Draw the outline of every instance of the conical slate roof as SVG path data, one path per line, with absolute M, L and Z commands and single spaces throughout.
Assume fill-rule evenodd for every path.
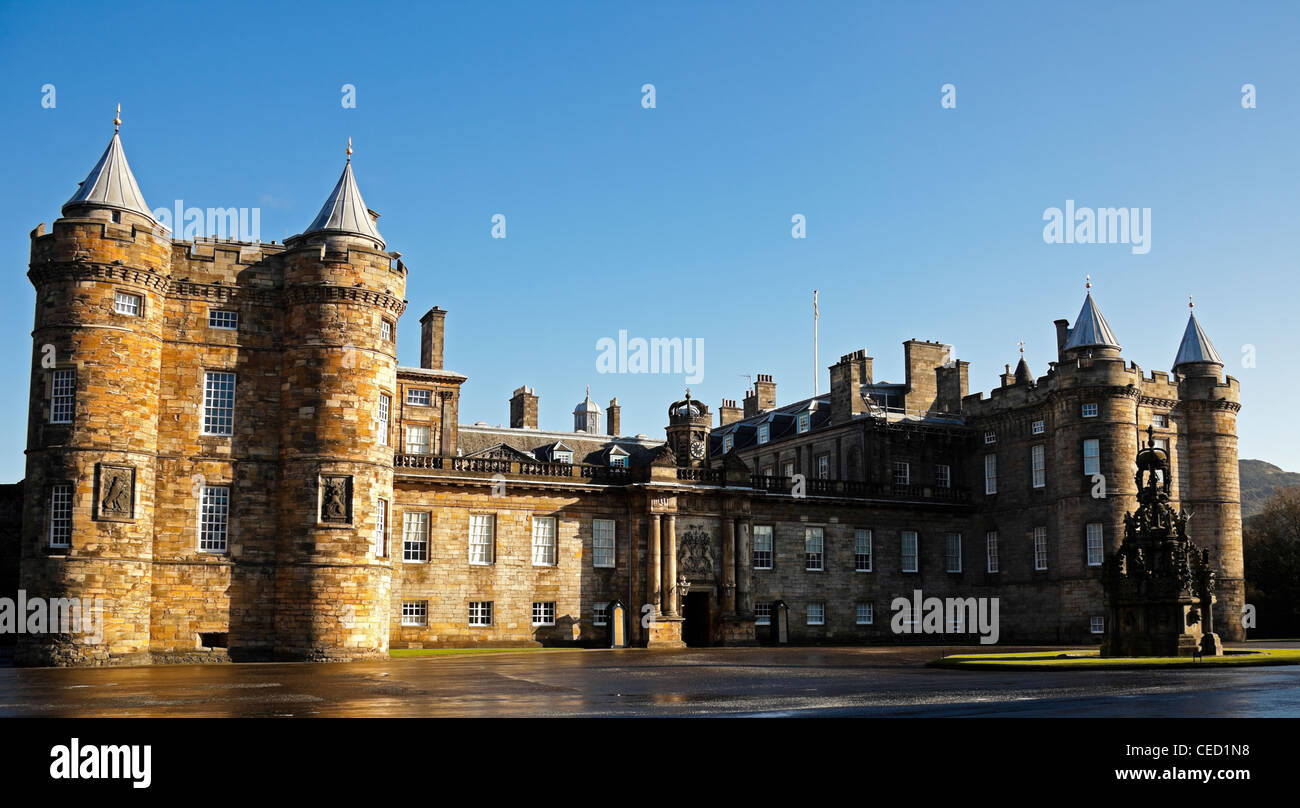
M 1173 365 L 1175 369 L 1184 363 L 1203 362 L 1210 362 L 1222 365 L 1223 362 L 1206 334 L 1195 317 L 1193 312 L 1190 316 Z
M 1015 372 L 1015 377 L 1017 384 L 1030 382 L 1033 381 L 1033 375 L 1029 367 L 1027 362 L 1022 354 L 1017 365 Z
M 335 232 L 362 236 L 376 240 L 382 249 L 384 241 L 360 193 L 354 178 L 349 157 L 341 177 L 314 220 L 304 232 L 304 235 L 319 232 Z
M 86 205 L 113 208 L 140 214 L 153 220 L 153 216 L 140 191 L 126 158 L 119 135 L 115 132 L 107 148 L 75 194 L 62 208 L 65 215 L 72 206 Z
M 1091 347 L 1108 347 L 1117 349 L 1121 348 L 1108 324 L 1095 303 L 1089 291 L 1073 327 L 1068 334 L 1064 349 Z

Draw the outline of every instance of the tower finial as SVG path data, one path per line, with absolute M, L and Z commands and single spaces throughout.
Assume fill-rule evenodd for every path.
M 1019 341 L 1019 352 L 1023 357 L 1025 343 L 1023 339 Z
M 1194 307 L 1193 296 L 1189 293 L 1188 297 L 1189 301 L 1189 309 L 1193 309 Z
M 1091 290 L 1090 274 L 1085 276 L 1085 286 L 1086 290 Z
M 115 128 L 115 134 L 118 133 L 120 127 L 121 121 L 120 115 L 121 109 L 120 101 L 117 105 L 114 121 L 113 121 Z
M 351 163 L 350 162 L 351 156 L 353 153 L 351 137 L 348 137 L 346 152 L 347 158 L 347 162 Z

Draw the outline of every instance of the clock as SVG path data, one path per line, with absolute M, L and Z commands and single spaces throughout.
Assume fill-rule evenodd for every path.
M 696 439 L 698 440 L 692 440 L 690 447 L 690 453 L 692 458 L 698 460 L 703 459 L 705 455 L 705 447 L 703 441 Z

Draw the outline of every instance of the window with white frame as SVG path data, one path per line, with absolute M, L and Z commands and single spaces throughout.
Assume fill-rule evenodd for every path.
M 757 441 L 759 445 L 766 444 L 770 438 L 770 425 L 765 423 L 759 425 L 757 429 Z
M 870 602 L 860 602 L 856 604 L 856 625 L 872 625 L 874 622 L 874 604 Z
M 1038 571 L 1043 571 L 1048 569 L 1047 541 L 1047 528 L 1044 526 L 1036 526 L 1033 530 L 1033 543 L 1034 569 Z
M 960 533 L 948 533 L 946 537 L 946 552 L 947 572 L 952 573 L 958 573 L 962 572 L 962 538 Z
M 491 626 L 493 621 L 493 602 L 489 601 L 470 601 L 468 604 L 468 624 L 471 626 Z
M 627 454 L 618 452 L 611 450 L 609 457 L 609 463 L 611 467 L 627 468 L 628 463 L 628 458 Z
M 1103 525 L 1099 523 L 1087 523 L 1086 528 L 1086 541 L 1087 565 L 1092 566 L 1100 566 L 1103 562 Z
M 115 313 L 130 316 L 140 316 L 142 308 L 142 297 L 138 295 L 117 291 L 115 294 Z
M 862 572 L 871 572 L 873 561 L 872 531 L 868 529 L 855 529 L 854 559 L 855 571 Z
M 810 413 L 806 412 L 798 414 L 797 425 L 797 429 L 800 434 L 809 431 L 810 425 Z
M 1167 414 L 1161 413 L 1153 413 L 1151 419 L 1151 426 L 1158 428 L 1167 428 L 1169 423 Z
M 593 603 L 593 626 L 604 626 L 608 625 L 609 615 L 609 602 Z
M 813 571 L 821 571 L 824 567 L 824 532 L 822 527 L 810 527 L 805 529 L 805 552 L 806 570 Z
M 910 463 L 901 461 L 894 461 L 894 485 L 910 485 Z
M 1081 409 L 1081 415 L 1086 418 L 1098 416 L 1098 405 L 1095 403 L 1083 403 Z
M 753 557 L 753 565 L 755 569 L 771 569 L 773 565 L 773 527 L 768 525 L 756 525 L 753 529 L 754 536 Z
M 376 557 L 388 557 L 388 538 L 387 534 L 388 514 L 388 503 L 387 499 L 379 498 L 376 504 L 376 525 L 373 540 L 373 552 Z
M 997 441 L 996 432 L 992 431 L 985 431 L 984 436 L 984 442 L 986 445 L 995 444 Z
M 793 461 L 786 461 L 783 466 L 783 476 L 788 478 L 793 477 L 794 473 L 795 465 Z
M 572 464 L 573 460 L 573 452 L 568 450 L 560 449 L 554 449 L 551 453 L 551 458 L 552 462 L 568 464 Z
M 556 517 L 548 517 L 534 516 L 532 522 L 532 565 L 537 566 L 556 566 Z
M 200 494 L 199 550 L 206 552 L 226 552 L 228 543 L 228 530 L 230 489 L 226 486 L 202 486 Z
M 495 516 L 491 514 L 469 514 L 469 563 L 473 565 L 488 565 L 494 563 Z
M 901 546 L 902 568 L 903 572 L 918 572 L 918 537 L 916 531 L 903 531 L 901 534 Z
M 393 326 L 391 322 L 387 320 L 381 320 L 380 333 L 381 340 L 386 341 L 392 341 L 392 334 Z
M 593 566 L 599 568 L 613 568 L 615 564 L 615 544 L 616 524 L 615 520 L 607 519 L 593 519 Z
M 64 483 L 52 485 L 50 499 L 50 512 L 49 523 L 50 527 L 49 540 L 50 547 L 59 548 L 70 548 L 72 527 L 72 485 Z
M 999 572 L 999 537 L 997 531 L 988 531 L 986 534 L 986 569 L 988 573 L 995 573 Z
M 430 512 L 412 512 L 408 511 L 403 513 L 403 562 L 425 562 L 429 560 L 429 532 Z
M 1094 634 L 1104 634 L 1105 630 L 1105 620 L 1104 616 L 1094 616 L 1090 618 L 1090 631 Z
M 764 603 L 757 603 L 754 605 L 755 621 L 755 625 L 771 625 L 771 613 L 772 603 Z
M 407 426 L 405 430 L 405 453 L 410 454 L 428 454 L 430 450 L 430 430 L 428 426 Z
M 1045 424 L 1043 419 L 1032 421 L 1031 428 L 1031 435 L 1039 435 L 1045 433 Z
M 936 487 L 941 488 L 951 488 L 951 467 L 946 464 L 935 464 L 935 473 Z
M 555 625 L 556 610 L 556 602 L 532 602 L 532 626 L 551 626 Z
M 210 309 L 209 314 L 208 324 L 210 328 L 218 330 L 237 330 L 238 326 L 239 313 L 237 311 Z
M 829 479 L 830 475 L 830 457 L 827 453 L 817 457 L 817 475 L 818 479 Z
M 428 605 L 427 601 L 402 601 L 401 610 L 401 625 L 406 626 L 423 626 L 427 624 L 427 619 Z
M 378 411 L 376 425 L 378 441 L 379 445 L 384 446 L 388 445 L 391 404 L 391 396 L 384 394 L 379 395 Z
M 421 389 L 407 388 L 406 393 L 406 404 L 416 406 L 431 406 L 431 395 L 432 391 L 427 389 Z
M 985 491 L 986 495 L 992 495 L 997 493 L 997 456 L 994 454 L 987 454 L 984 458 Z
M 824 625 L 825 621 L 825 607 L 824 603 L 811 603 L 807 605 L 806 615 L 807 613 L 807 625 Z
M 52 377 L 50 424 L 72 424 L 75 406 L 76 373 L 74 369 L 53 370 Z
M 722 449 L 724 454 L 730 452 L 734 445 L 734 439 L 733 435 L 730 434 L 723 436 Z
M 1100 462 L 1099 439 L 1084 439 L 1082 446 L 1083 456 L 1083 474 L 1089 476 L 1100 474 Z
M 236 377 L 234 373 L 219 371 L 206 371 L 204 382 L 204 406 L 203 435 L 233 435 L 233 415 L 234 409 Z
M 1031 446 L 1031 460 L 1032 482 L 1033 488 L 1041 488 L 1045 487 L 1045 446 L 1041 444 Z

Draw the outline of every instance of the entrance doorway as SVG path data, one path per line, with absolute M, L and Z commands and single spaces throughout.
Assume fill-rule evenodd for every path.
M 688 647 L 706 647 L 712 644 L 712 635 L 711 593 L 706 591 L 687 593 L 684 611 L 683 639 Z

